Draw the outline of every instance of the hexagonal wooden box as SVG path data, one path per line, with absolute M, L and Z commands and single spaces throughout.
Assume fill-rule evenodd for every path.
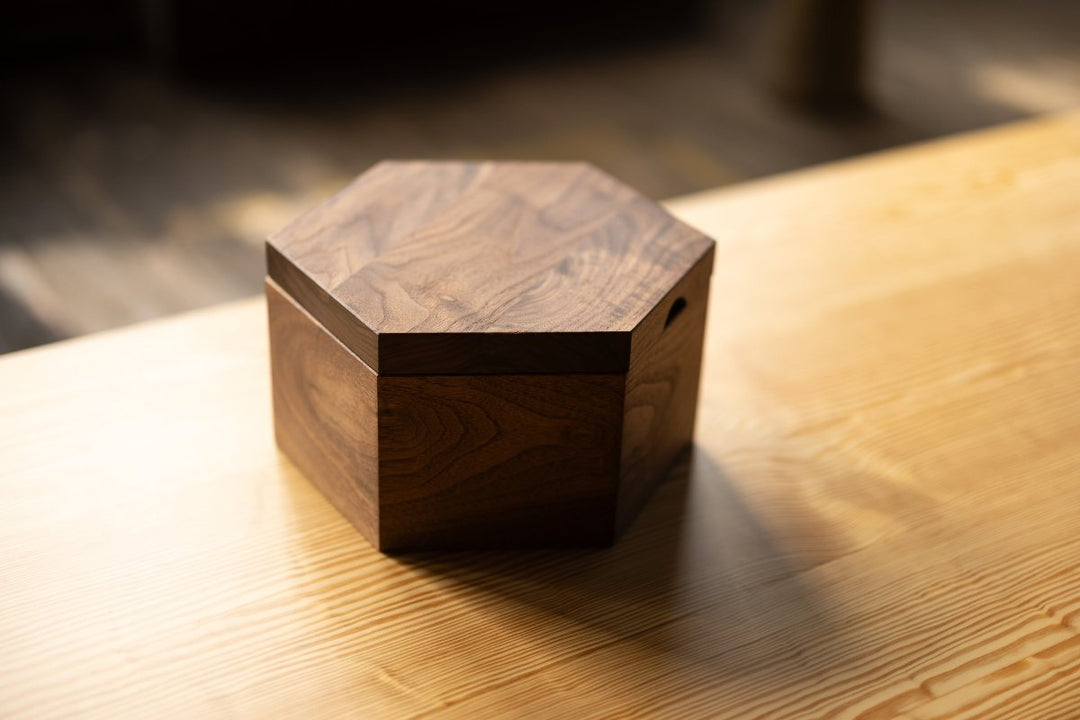
M 662 207 L 587 164 L 542 163 L 387 162 L 374 166 L 334 197 L 302 216 L 267 241 L 268 295 L 275 423 L 278 445 L 369 541 L 384 551 L 432 549 L 609 544 L 627 526 L 692 438 L 714 241 L 673 218 Z

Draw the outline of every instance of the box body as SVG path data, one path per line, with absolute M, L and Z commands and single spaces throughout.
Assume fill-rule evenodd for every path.
M 586 165 L 434 165 L 377 167 L 313 214 L 301 218 L 268 243 L 268 300 L 275 428 L 279 447 L 373 545 L 384 551 L 606 545 L 623 532 L 692 440 L 713 252 L 713 242 L 671 218 L 667 212 Z M 388 214 L 383 198 L 409 197 L 405 190 L 420 198 Z
M 275 431 L 279 447 L 375 547 L 388 552 L 408 550 L 609 545 L 629 524 L 693 438 L 711 254 L 672 291 L 672 302 L 683 297 L 686 307 L 665 327 L 670 308 L 662 304 L 646 320 L 656 337 L 632 350 L 627 373 L 599 373 L 387 376 L 381 378 L 271 279 L 266 284 L 269 312 Z

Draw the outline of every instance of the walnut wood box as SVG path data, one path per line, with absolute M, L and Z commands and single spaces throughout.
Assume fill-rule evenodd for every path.
M 589 165 L 549 163 L 386 162 L 372 168 L 328 201 L 305 214 L 268 240 L 268 299 L 276 438 L 281 449 L 371 543 L 385 551 L 429 549 L 608 544 L 628 525 L 692 439 L 714 241 L 673 218 L 663 208 Z

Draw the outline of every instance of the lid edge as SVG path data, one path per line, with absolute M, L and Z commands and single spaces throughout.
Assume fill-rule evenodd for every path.
M 269 240 L 265 244 L 266 250 L 267 274 L 291 297 L 329 332 L 373 370 L 379 373 L 378 336 L 346 307 L 336 300 L 313 279 L 293 263 Z
M 442 375 L 612 373 L 624 373 L 629 369 L 631 333 L 626 331 L 569 332 L 455 333 L 377 333 L 320 286 L 268 240 L 266 244 L 267 275 L 330 333 L 379 375 Z

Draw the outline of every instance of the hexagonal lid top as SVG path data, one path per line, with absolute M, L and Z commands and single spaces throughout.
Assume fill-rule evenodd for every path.
M 674 218 L 659 205 L 589 165 L 577 163 L 420 162 L 380 162 L 332 198 L 303 215 L 268 240 L 268 275 L 364 362 L 380 374 L 560 372 L 625 372 L 634 332 L 688 271 L 712 251 L 714 241 Z

